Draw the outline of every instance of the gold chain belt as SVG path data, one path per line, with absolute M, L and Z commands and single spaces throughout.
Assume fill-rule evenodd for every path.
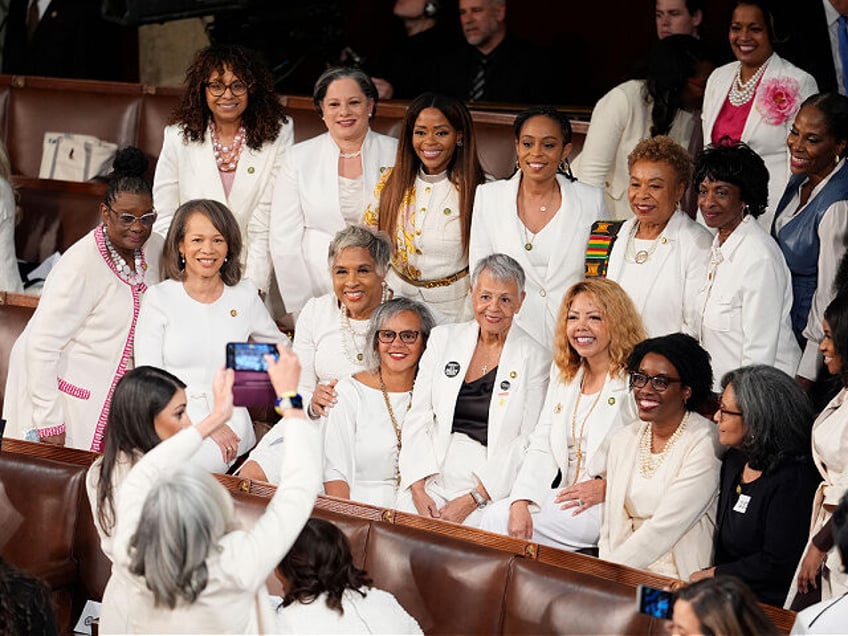
M 469 268 L 467 267 L 447 277 L 425 281 L 412 279 L 402 272 L 392 263 L 392 268 L 399 278 L 405 282 L 417 287 L 429 289 L 444 287 L 448 286 L 468 275 Z

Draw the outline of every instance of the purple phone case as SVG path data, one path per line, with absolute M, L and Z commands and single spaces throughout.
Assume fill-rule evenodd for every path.
M 277 397 L 267 373 L 263 371 L 235 371 L 235 379 L 233 389 L 233 402 L 235 406 L 254 407 L 268 407 L 274 405 Z

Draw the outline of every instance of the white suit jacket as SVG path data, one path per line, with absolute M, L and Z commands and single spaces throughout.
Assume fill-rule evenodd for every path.
M 529 439 L 529 446 L 510 495 L 510 501 L 525 500 L 531 501 L 531 511 L 538 511 L 550 491 L 550 486 L 559 468 L 563 477 L 561 488 L 568 485 L 565 481 L 569 472 L 569 450 L 572 444 L 570 425 L 573 411 L 579 392 L 584 372 L 582 368 L 568 385 L 562 382 L 560 369 L 552 363 L 547 394 L 538 423 Z M 587 423 L 587 431 L 583 449 L 588 462 L 586 466 L 589 476 L 606 475 L 606 463 L 609 440 L 621 427 L 635 419 L 637 414 L 626 376 L 607 377 L 596 406 Z
M 289 312 L 299 312 L 309 298 L 318 297 L 332 290 L 327 260 L 328 247 L 335 234 L 346 225 L 340 209 L 338 182 L 339 149 L 328 132 L 317 137 L 295 144 L 284 158 L 274 188 L 271 210 L 270 251 L 281 295 Z M 372 193 L 382 170 L 394 165 L 397 146 L 396 139 L 369 130 L 362 147 L 363 187 L 366 194 Z
M 765 122 L 757 107 L 757 102 L 766 84 L 772 79 L 790 77 L 799 82 L 799 103 L 818 91 L 814 77 L 774 53 L 760 83 L 743 130 L 741 139 L 762 157 L 769 171 L 769 206 L 765 213 L 757 219 L 762 227 L 769 232 L 775 211 L 790 176 L 788 148 L 786 144 L 787 136 L 795 118 L 794 114 L 781 124 L 775 125 Z M 730 90 L 740 63 L 736 61 L 718 68 L 708 77 L 705 91 L 702 114 L 704 144 L 711 144 L 713 127 Z
M 620 430 L 612 439 L 609 446 L 606 500 L 599 544 L 600 558 L 644 570 L 668 552 L 672 551 L 678 574 L 685 580 L 694 571 L 711 565 L 717 496 L 719 488 L 720 461 L 717 456 L 718 449 L 716 424 L 692 411 L 687 427 L 664 460 L 670 479 L 665 483 L 658 480 L 655 487 L 665 493 L 655 513 L 635 531 L 625 505 L 634 468 L 639 463 L 642 423 L 638 420 Z
M 284 153 L 293 144 L 293 124 L 291 119 L 281 127 L 278 137 L 258 150 L 253 150 L 245 146 L 238 164 L 229 197 L 227 198 L 214 157 L 211 138 L 207 130 L 202 142 L 186 142 L 178 125 L 165 127 L 163 145 L 156 167 L 153 187 L 154 205 L 159 214 L 153 229 L 164 237 L 166 235 L 177 207 L 187 201 L 200 198 L 216 200 L 227 205 L 238 221 L 243 241 L 242 264 L 246 266 L 245 277 L 250 278 L 260 290 L 267 291 L 270 284 L 271 267 L 267 247 L 272 187 Z
M 570 181 L 561 175 L 557 176 L 562 196 L 562 207 L 558 213 L 566 217 L 559 220 L 562 235 L 560 247 L 550 260 L 544 277 L 540 277 L 530 262 L 521 236 L 512 231 L 517 217 L 517 197 L 521 176 L 520 170 L 512 178 L 479 185 L 476 191 L 470 237 L 469 262 L 472 272 L 478 261 L 494 252 L 510 255 L 523 267 L 527 278 L 526 287 L 527 296 L 521 310 L 515 319 L 520 326 L 547 350 L 552 351 L 555 326 L 563 296 L 570 286 L 584 278 L 585 251 L 592 223 L 597 220 L 609 218 L 602 190 L 596 187 Z
M 662 235 L 666 237 L 666 242 L 659 240 L 651 259 L 659 259 L 659 265 L 649 270 L 654 274 L 640 277 L 638 288 L 625 289 L 633 300 L 651 337 L 682 331 L 696 335 L 698 293 L 706 276 L 712 236 L 705 228 L 692 221 L 686 214 L 679 210 L 672 215 Z M 609 260 L 607 278 L 621 283 L 624 267 L 643 267 L 625 260 L 627 240 L 637 220 L 632 219 L 625 222 L 620 229 Z
M 432 332 L 419 366 L 411 409 L 404 422 L 400 458 L 402 480 L 400 490 L 408 488 L 412 483 L 440 472 L 451 437 L 456 401 L 477 342 L 480 327 L 474 320 L 470 322 L 438 326 Z M 536 424 L 546 389 L 549 361 L 548 353 L 513 322 L 502 351 L 489 410 L 488 429 L 487 462 L 476 475 L 494 501 L 509 493 L 526 447 L 527 438 Z
M 641 140 L 650 137 L 652 101 L 648 96 L 644 80 L 630 80 L 615 87 L 599 100 L 592 111 L 592 118 L 582 151 L 572 163 L 574 174 L 582 182 L 604 188 L 609 209 L 617 219 L 628 219 L 633 217 L 627 194 L 629 183 L 628 155 Z M 692 114 L 679 108 L 667 135 L 688 150 L 695 124 L 700 125 Z

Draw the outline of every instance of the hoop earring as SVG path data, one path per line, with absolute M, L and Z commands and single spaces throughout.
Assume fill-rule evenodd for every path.
M 560 172 L 568 179 L 573 182 L 578 180 L 576 178 L 572 173 L 570 163 L 566 156 L 560 163 L 558 167 Z

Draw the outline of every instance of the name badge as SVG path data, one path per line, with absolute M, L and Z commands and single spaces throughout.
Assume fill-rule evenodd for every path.
M 451 378 L 455 377 L 459 374 L 460 370 L 460 364 L 455 361 L 450 361 L 445 365 L 444 372 L 447 377 Z
M 746 511 L 751 499 L 750 495 L 740 494 L 738 499 L 733 509 L 736 512 L 744 514 Z

